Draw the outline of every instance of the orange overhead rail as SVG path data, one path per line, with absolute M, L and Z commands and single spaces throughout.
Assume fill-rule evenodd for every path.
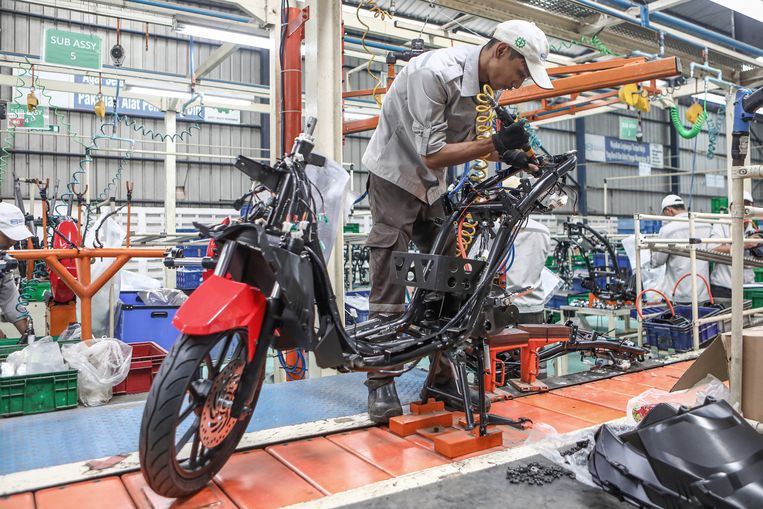
M 166 253 L 166 249 L 104 248 L 81 248 L 79 249 L 15 250 L 7 253 L 19 260 L 45 260 L 47 264 L 67 285 L 80 299 L 82 315 L 82 339 L 92 339 L 92 297 L 132 258 L 163 258 Z M 116 258 L 113 262 L 95 281 L 91 281 L 91 263 L 96 258 Z M 76 258 L 79 279 L 75 278 L 59 260 Z
M 530 101 L 539 101 L 562 96 L 571 96 L 571 101 L 551 106 L 544 103 L 543 108 L 521 115 L 531 120 L 550 118 L 610 105 L 617 103 L 616 93 L 608 92 L 591 97 L 579 98 L 580 93 L 647 81 L 653 82 L 644 90 L 653 93 L 657 91 L 653 80 L 678 76 L 681 72 L 680 62 L 675 56 L 652 61 L 648 61 L 642 57 L 636 58 L 622 58 L 579 65 L 548 68 L 549 74 L 553 76 L 564 76 L 553 80 L 554 88 L 548 91 L 533 84 L 509 91 L 504 91 L 499 100 L 500 105 L 517 104 Z M 375 129 L 378 124 L 378 117 L 344 122 L 342 131 L 346 135 Z

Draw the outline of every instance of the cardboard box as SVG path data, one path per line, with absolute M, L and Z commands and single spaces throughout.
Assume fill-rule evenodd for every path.
M 763 368 L 763 327 L 754 327 L 743 330 L 743 369 L 742 392 L 742 412 L 745 417 L 763 423 L 763 393 Z M 723 381 L 729 380 L 728 366 L 731 337 L 731 333 L 725 333 L 707 347 L 670 391 L 686 389 L 692 387 L 706 376 L 710 374 Z

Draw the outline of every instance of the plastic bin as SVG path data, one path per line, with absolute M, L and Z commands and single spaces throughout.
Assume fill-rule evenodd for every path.
M 113 394 L 132 394 L 148 392 L 149 391 L 153 380 L 168 352 L 152 342 L 146 342 L 144 343 L 134 343 L 131 345 L 133 351 L 129 374 L 125 380 L 113 388 Z
M 31 281 L 24 281 L 23 284 L 24 289 L 23 292 L 30 302 L 43 302 L 45 299 L 45 293 L 51 291 L 51 286 L 49 281 L 41 281 L 33 280 Z
M 759 288 L 745 288 L 743 294 L 743 299 L 750 299 L 752 302 L 752 308 L 756 308 L 763 307 L 763 287 Z M 756 278 L 757 280 L 757 273 Z
M 345 294 L 345 320 L 347 324 L 361 323 L 369 319 L 369 306 L 368 301 L 370 294 L 370 290 L 360 290 L 358 291 L 350 291 Z
M 656 347 L 660 350 L 667 350 L 671 348 L 678 352 L 687 351 L 693 349 L 693 333 L 691 325 L 681 326 L 654 323 L 649 320 L 648 316 L 668 311 L 666 306 L 653 306 L 641 309 L 644 316 L 643 327 L 646 337 L 646 344 Z M 702 324 L 699 329 L 699 339 L 700 345 L 704 344 L 716 337 L 720 332 L 718 323 Z M 691 320 L 692 316 L 692 307 L 687 305 L 676 305 L 674 308 L 676 315 L 683 316 Z M 698 307 L 698 313 L 700 318 L 711 316 L 721 312 L 717 307 Z M 630 314 L 635 315 L 635 308 Z
M 199 287 L 202 281 L 202 277 L 205 270 L 201 268 L 179 267 L 176 272 L 176 287 L 179 289 L 186 290 L 195 289 Z
M 659 220 L 640 220 L 640 227 L 641 233 L 646 234 L 657 234 L 661 228 L 663 222 Z
M 117 314 L 115 330 L 115 336 L 126 343 L 140 343 L 152 341 L 160 346 L 168 352 L 177 339 L 180 333 L 172 324 L 172 320 L 179 306 L 153 305 L 147 305 L 138 299 L 137 292 L 120 292 L 120 299 L 117 306 Z
M 719 213 L 724 210 L 728 210 L 728 197 L 717 197 L 711 199 L 711 213 Z
M 753 268 L 753 270 L 755 277 L 755 282 L 758 283 L 763 283 L 763 268 Z
M 63 409 L 76 407 L 78 398 L 78 373 L 76 369 L 58 372 L 8 377 L 0 377 L 0 417 L 40 413 Z
M 189 245 L 185 244 L 177 246 L 182 249 L 184 258 L 202 258 L 206 256 L 207 249 L 208 243 L 198 244 Z

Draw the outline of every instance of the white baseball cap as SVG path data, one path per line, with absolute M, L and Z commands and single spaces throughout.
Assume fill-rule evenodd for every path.
M 25 224 L 25 219 L 23 214 L 19 208 L 9 203 L 4 202 L 0 202 L 0 231 L 9 238 L 14 241 L 20 241 L 29 238 L 32 234 Z
M 668 207 L 672 207 L 678 205 L 684 206 L 684 201 L 680 196 L 671 194 L 666 196 L 662 201 L 661 210 L 663 210 Z
M 533 81 L 542 89 L 553 89 L 553 85 L 549 77 L 544 65 L 549 53 L 549 44 L 545 34 L 534 23 L 521 20 L 510 20 L 498 24 L 493 34 L 493 38 L 506 43 L 524 57 Z

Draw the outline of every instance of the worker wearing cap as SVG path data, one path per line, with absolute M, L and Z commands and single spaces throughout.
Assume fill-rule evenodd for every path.
M 368 193 L 373 225 L 369 235 L 371 287 L 369 309 L 371 317 L 390 316 L 404 312 L 404 286 L 396 284 L 392 256 L 393 251 L 407 251 L 409 242 L 413 241 L 421 252 L 428 252 L 439 228 L 438 222 L 444 214 L 440 199 L 445 191 L 446 168 L 487 156 L 494 161 L 500 160 L 519 169 L 538 170 L 520 149 L 528 144 L 528 137 L 521 123 L 505 126 L 491 138 L 475 140 L 476 98 L 486 83 L 496 91 L 518 88 L 530 77 L 541 88 L 553 88 L 544 66 L 549 50 L 547 38 L 534 23 L 516 20 L 499 23 L 491 40 L 483 46 L 461 46 L 427 52 L 412 59 L 398 75 L 385 96 L 378 124 L 361 161 L 369 171 Z M 369 390 L 369 413 L 372 420 L 381 423 L 402 412 L 392 376 L 371 374 L 367 382 Z M 451 378 L 443 383 L 453 383 Z
M 664 253 L 653 250 L 651 256 L 651 267 L 666 266 L 665 276 L 659 289 L 669 298 L 675 293 L 673 300 L 679 303 L 690 303 L 692 299 L 691 289 L 692 285 L 690 276 L 684 278 L 676 288 L 676 284 L 682 276 L 691 272 L 690 257 Z M 665 221 L 658 234 L 658 239 L 686 239 L 690 238 L 688 221 Z M 667 195 L 662 202 L 662 214 L 669 217 L 688 218 L 688 214 L 683 199 L 676 195 Z M 696 273 L 709 281 L 709 261 L 696 260 Z M 707 238 L 710 234 L 710 226 L 705 223 L 696 223 L 694 238 Z M 700 278 L 697 282 L 698 303 L 709 300 L 709 294 L 703 281 Z M 678 247 L 689 247 L 684 244 Z
M 22 335 L 26 334 L 29 323 L 27 310 L 19 304 L 19 293 L 11 272 L 0 275 L 0 308 L 2 312 L 4 321 L 12 323 Z M 8 203 L 0 202 L 0 251 L 6 251 L 18 242 L 29 238 L 33 235 L 26 226 L 24 215 L 18 207 Z M 0 330 L 0 337 L 5 337 L 4 333 Z
M 727 298 L 731 298 L 731 273 L 729 264 L 715 263 L 710 280 L 712 293 L 714 297 Z M 730 226 L 727 224 L 716 223 L 713 227 L 711 233 L 710 238 L 730 238 Z M 708 247 L 719 253 L 731 254 L 731 244 L 714 244 Z M 755 277 L 753 269 L 744 269 L 744 284 L 755 282 Z M 745 220 L 745 236 L 757 232 L 751 220 Z M 754 202 L 750 192 L 744 190 L 744 206 L 752 206 Z M 745 249 L 754 248 L 761 244 L 753 243 L 745 243 Z

